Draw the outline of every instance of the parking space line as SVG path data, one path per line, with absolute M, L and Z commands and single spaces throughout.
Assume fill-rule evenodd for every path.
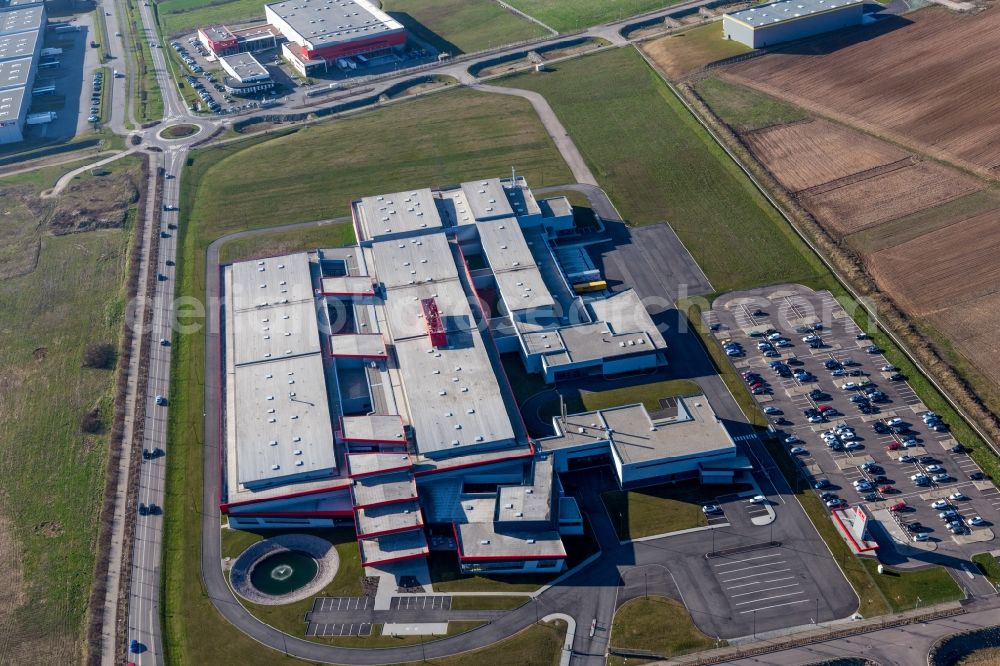
M 786 568 L 784 569 L 780 569 L 769 572 L 763 572 L 725 580 L 720 579 L 720 581 L 725 583 L 730 582 L 752 578 L 758 576 L 764 576 L 777 573 L 783 573 L 788 572 L 792 570 L 791 568 Z
M 801 595 L 805 593 L 803 590 L 796 592 L 768 597 L 763 598 L 744 602 L 739 602 L 732 605 L 737 606 L 742 606 L 763 601 L 767 601 L 772 599 L 787 598 L 787 597 Z
M 794 587 L 798 587 L 801 585 L 798 583 L 791 584 L 756 590 L 743 593 L 728 595 L 732 598 L 735 598 L 745 596 L 763 593 L 781 589 L 785 589 Z
M 742 615 L 743 614 L 751 613 L 769 609 L 774 608 L 808 602 L 811 600 L 805 598 L 804 600 L 800 600 L 778 604 L 766 606 L 764 607 L 740 611 Z
M 782 553 L 776 552 L 775 553 L 736 560 L 732 560 L 714 565 L 717 570 L 720 567 L 752 561 L 769 558 L 782 556 Z
M 757 581 L 748 583 L 743 583 L 738 585 L 726 587 L 727 590 L 743 588 L 744 587 L 756 585 L 766 584 L 794 579 L 794 576 L 785 577 L 774 579 L 761 581 Z
M 780 564 L 784 564 L 786 560 L 780 560 L 782 561 L 773 562 L 745 567 L 737 569 L 731 569 L 719 573 L 727 574 L 739 572 L 754 569 L 768 567 L 774 565 Z

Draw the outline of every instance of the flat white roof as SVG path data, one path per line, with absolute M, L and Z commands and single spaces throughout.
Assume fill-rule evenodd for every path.
M 405 452 L 387 453 L 374 452 L 370 453 L 350 453 L 347 458 L 351 476 L 362 476 L 410 468 L 412 464 L 410 457 Z
M 31 57 L 34 55 L 36 46 L 38 41 L 39 32 L 37 30 L 11 35 L 0 36 L 0 60 L 16 59 L 22 57 Z
M 332 356 L 337 356 L 363 358 L 378 357 L 385 357 L 387 352 L 383 337 L 379 334 L 341 334 L 329 336 Z
M 462 182 L 461 187 L 466 201 L 476 221 L 486 220 L 503 217 L 513 217 L 514 212 L 499 178 Z
M 317 353 L 322 350 L 319 334 L 315 301 L 310 299 L 258 310 L 238 310 L 233 313 L 233 332 L 235 339 L 234 362 L 238 365 Z
M 428 187 L 414 190 L 365 197 L 355 204 L 355 209 L 359 216 L 364 237 L 377 240 L 381 236 L 410 233 L 420 231 L 438 229 L 442 227 L 442 221 L 432 192 Z
M 534 267 L 536 263 L 517 220 L 514 217 L 478 222 L 477 227 L 484 252 L 494 273 Z
M 540 272 L 537 268 L 531 267 L 522 270 L 508 271 L 496 274 L 497 287 L 509 311 L 514 312 L 535 308 L 548 308 L 554 306 L 555 300 L 544 281 Z
M 286 477 L 309 478 L 319 476 L 334 476 L 337 467 L 332 427 L 321 355 L 306 356 L 236 367 L 234 378 L 235 390 L 237 467 L 239 483 L 247 486 L 282 483 Z
M 312 301 L 314 296 L 309 256 L 305 253 L 295 254 L 236 263 L 232 265 L 232 293 L 228 295 L 227 301 L 235 311 L 258 309 L 307 300 Z
M 375 273 L 379 281 L 388 289 L 457 278 L 457 269 L 447 237 L 442 233 L 435 233 L 415 237 L 375 242 L 372 247 L 375 261 Z
M 486 351 L 481 333 L 474 329 L 462 334 L 449 333 L 449 348 L 433 349 L 427 337 L 396 341 L 395 348 L 408 403 L 410 420 L 415 432 L 417 448 L 423 454 L 444 453 L 499 446 L 515 442 L 515 435 L 495 373 Z
M 347 275 L 349 276 L 326 277 L 322 278 L 322 290 L 324 294 L 335 295 L 369 295 L 373 293 L 373 288 L 372 277 L 365 275 Z
M 419 284 L 390 291 L 388 299 L 385 304 L 387 322 L 393 341 L 397 341 L 417 337 L 427 339 L 427 330 L 421 306 L 421 299 L 434 298 L 441 316 L 441 321 L 450 338 L 452 333 L 460 334 L 475 327 L 475 323 L 467 295 L 458 279 L 452 279 L 447 281 Z
M 22 88 L 26 86 L 32 69 L 32 57 L 25 57 L 23 58 L 0 61 L 0 90 L 15 88 Z
M 6 35 L 35 30 L 36 32 L 42 28 L 44 7 L 43 5 L 36 5 L 14 9 L 9 9 L 0 13 L 0 35 Z
M 353 441 L 382 442 L 396 442 L 403 445 L 406 441 L 400 416 L 396 415 L 382 415 L 377 414 L 371 415 L 344 416 L 342 420 L 343 428 L 343 436 L 346 440 Z
M 522 560 L 540 557 L 556 559 L 566 557 L 566 552 L 559 534 L 556 530 L 513 532 L 498 532 L 492 523 L 478 522 L 472 523 L 457 524 L 458 545 L 461 559 L 479 559 L 492 558 Z
M 759 27 L 796 19 L 811 14 L 826 12 L 837 9 L 862 6 L 864 0 L 779 0 L 779 1 L 725 14 L 726 17 L 730 17 L 755 27 Z
M 0 121 L 13 121 L 20 117 L 22 109 L 22 104 L 25 93 L 25 88 L 15 88 L 10 90 L 0 91 Z
M 657 348 L 666 348 L 666 342 L 638 295 L 632 288 L 605 298 L 590 300 L 588 304 L 597 320 L 607 322 L 611 330 L 618 334 L 626 334 L 634 332 L 645 332 Z
M 245 52 L 218 58 L 225 72 L 226 71 L 240 82 L 251 82 L 269 79 L 270 75 L 267 69 L 250 53 Z
M 303 38 L 317 48 L 327 44 L 343 41 L 347 41 L 402 29 L 403 25 L 366 0 L 289 0 L 264 6 L 276 14 Z

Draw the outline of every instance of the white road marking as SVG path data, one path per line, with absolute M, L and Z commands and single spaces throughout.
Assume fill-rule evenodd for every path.
M 757 560 L 781 556 L 781 553 L 774 553 L 765 555 L 742 559 L 740 560 L 733 560 L 718 564 L 714 566 L 717 569 L 721 567 L 736 564 Z
M 762 599 L 753 600 L 745 602 L 740 602 L 733 605 L 738 606 L 750 604 L 773 599 L 784 598 L 804 594 L 804 591 L 800 591 L 791 593 L 762 598 Z
M 795 583 L 786 585 L 778 586 L 756 590 L 744 593 L 735 594 L 729 595 L 731 598 L 735 598 L 745 596 L 763 593 L 781 589 L 785 589 L 799 586 L 799 583 Z
M 776 579 L 759 581 L 747 583 L 743 583 L 739 585 L 734 586 L 730 586 L 726 588 L 727 590 L 736 589 L 748 586 L 765 584 L 782 581 L 794 579 L 794 576 L 785 577 Z
M 752 578 L 758 576 L 764 576 L 776 573 L 783 573 L 791 571 L 790 567 L 785 569 L 780 569 L 768 572 L 761 572 L 756 574 L 752 574 L 740 577 L 722 580 L 720 579 L 722 583 L 731 582 Z
M 720 573 L 727 574 L 759 568 L 768 567 L 772 565 L 783 564 L 786 562 L 782 559 L 781 561 L 773 562 L 745 567 L 737 569 L 728 570 Z

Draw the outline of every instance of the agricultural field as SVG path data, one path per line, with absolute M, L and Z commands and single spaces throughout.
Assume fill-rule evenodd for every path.
M 681 0 L 510 0 L 508 4 L 542 22 L 560 32 L 570 32 L 652 11 L 676 4 Z
M 833 236 L 854 250 L 879 288 L 894 299 L 903 310 L 913 316 L 961 374 L 973 382 L 981 398 L 995 410 L 1000 404 L 1000 373 L 995 362 L 1000 346 L 994 329 L 1000 322 L 1000 272 L 996 258 L 1000 253 L 1000 188 L 969 174 L 836 122 L 812 117 L 784 123 L 763 122 L 763 129 L 746 129 L 746 115 L 740 103 L 749 90 L 726 80 L 707 88 L 712 78 L 699 82 L 695 90 L 736 134 L 759 163 Z M 752 96 L 766 96 L 759 91 L 751 90 Z
M 937 6 L 856 29 L 835 33 L 795 47 L 795 52 L 774 53 L 728 67 L 724 76 L 803 107 L 840 120 L 987 177 L 999 176 L 1000 134 L 987 119 L 1000 113 L 1000 98 L 983 92 L 994 88 L 1000 74 L 1000 6 L 972 16 L 960 15 Z
M 632 47 L 605 51 L 553 65 L 550 72 L 520 74 L 499 80 L 502 85 L 533 90 L 544 95 L 584 156 L 597 179 L 628 223 L 637 226 L 668 221 L 719 292 L 778 282 L 810 280 L 822 272 L 822 268 L 794 232 L 683 105 L 659 76 Z
M 246 23 L 259 18 L 263 23 L 265 0 L 224 0 L 220 2 L 216 0 L 159 0 L 156 5 L 158 19 L 165 35 L 176 36 L 194 32 L 198 27 L 215 23 L 232 24 Z
M 381 4 L 384 10 L 399 21 L 418 38 L 428 42 L 439 51 L 455 54 L 475 52 L 543 36 L 549 34 L 544 28 L 503 8 L 492 0 L 386 0 Z
M 177 296 L 204 297 L 205 252 L 209 242 L 235 231 L 346 215 L 351 199 L 368 194 L 456 182 L 482 176 L 504 174 L 513 163 L 534 187 L 571 182 L 572 176 L 529 104 L 520 98 L 493 96 L 465 90 L 451 91 L 358 114 L 350 118 L 318 123 L 274 136 L 255 135 L 231 144 L 194 151 L 182 179 Z M 187 389 L 172 394 L 169 429 L 172 453 L 169 457 L 164 542 L 164 626 L 166 649 L 177 663 L 239 663 L 249 665 L 303 663 L 263 649 L 220 617 L 204 594 L 199 573 L 200 523 L 188 518 L 201 510 L 204 336 L 180 336 L 173 346 L 173 385 Z M 547 666 L 557 659 L 562 636 L 541 637 L 534 628 L 478 653 L 435 661 L 442 664 L 496 663 L 501 652 L 518 663 Z M 315 226 L 290 233 L 280 242 L 291 248 L 350 238 L 345 228 L 329 225 L 319 238 Z M 259 244 L 235 242 L 226 250 L 229 259 L 259 248 Z
M 723 39 L 722 27 L 719 22 L 712 22 L 660 38 L 642 45 L 643 50 L 670 79 L 678 79 L 699 70 L 707 64 L 716 61 L 750 52 L 752 49 L 736 41 Z
M 0 229 L 4 249 L 10 241 L 18 251 L 0 256 L 0 415 L 0 618 L 0 664 L 79 662 L 86 604 L 93 578 L 96 539 L 113 406 L 114 369 L 82 367 L 83 349 L 93 343 L 119 343 L 125 305 L 123 281 L 135 212 L 133 178 L 138 179 L 139 158 L 127 158 L 109 165 L 105 175 L 80 175 L 61 197 L 40 200 L 38 193 L 52 186 L 60 175 L 79 165 L 70 163 L 0 180 L 0 199 L 6 203 Z M 84 417 L 93 411 L 97 419 L 83 432 Z

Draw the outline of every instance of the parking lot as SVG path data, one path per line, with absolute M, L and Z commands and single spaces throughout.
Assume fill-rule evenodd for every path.
M 743 374 L 776 431 L 805 470 L 805 476 L 828 504 L 865 505 L 896 544 L 897 555 L 908 556 L 935 550 L 963 557 L 992 549 L 982 542 L 994 539 L 993 525 L 1000 517 L 1000 493 L 950 432 L 947 425 L 928 411 L 908 383 L 828 292 L 813 292 L 803 287 L 782 286 L 721 297 L 705 318 L 737 368 Z M 950 511 L 955 514 L 944 520 L 939 514 Z

